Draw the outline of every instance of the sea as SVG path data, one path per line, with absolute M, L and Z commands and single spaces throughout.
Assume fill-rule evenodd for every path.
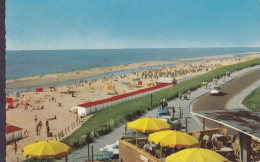
M 154 48 L 132 49 L 101 49 L 67 50 L 8 50 L 6 53 L 6 78 L 7 80 L 20 78 L 44 74 L 47 74 L 63 72 L 68 72 L 92 68 L 113 66 L 134 63 L 152 61 L 172 61 L 173 59 L 188 58 L 193 58 L 198 57 L 231 54 L 244 53 L 249 52 L 260 52 L 260 47 L 237 47 L 233 48 Z M 124 72 L 118 72 L 118 74 L 128 73 L 129 69 Z M 162 66 L 157 66 L 153 68 L 158 68 Z M 145 70 L 148 68 L 144 68 L 141 70 Z M 241 57 L 238 54 L 237 57 Z M 99 77 L 105 77 L 103 75 Z M 110 74 L 105 74 L 108 76 Z

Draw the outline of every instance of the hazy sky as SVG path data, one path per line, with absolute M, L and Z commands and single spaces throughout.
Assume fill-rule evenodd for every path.
M 7 0 L 6 11 L 6 30 L 7 50 L 20 49 L 18 50 L 35 49 L 79 49 L 134 48 L 152 48 L 197 47 L 219 47 L 260 46 L 260 5 L 257 0 Z

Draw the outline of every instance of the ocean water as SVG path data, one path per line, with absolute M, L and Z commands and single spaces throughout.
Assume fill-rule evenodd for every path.
M 169 61 L 173 59 L 186 58 L 220 55 L 237 53 L 252 52 L 260 52 L 260 47 L 246 47 L 244 48 L 171 48 L 149 49 L 110 49 L 102 50 L 104 49 L 96 50 L 50 50 L 16 51 L 7 51 L 6 58 L 6 78 L 7 80 L 16 78 L 20 78 L 37 75 L 54 73 L 63 72 L 67 72 L 92 68 L 112 66 L 133 63 L 149 61 Z

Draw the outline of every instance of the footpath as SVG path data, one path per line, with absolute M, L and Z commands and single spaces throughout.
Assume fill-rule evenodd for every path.
M 186 122 L 185 118 L 187 118 L 187 130 L 189 131 L 202 130 L 202 124 L 197 118 L 197 117 L 192 115 L 191 113 L 194 101 L 200 97 L 210 92 L 211 89 L 206 89 L 205 87 L 201 87 L 196 90 L 191 92 L 190 98 L 187 100 L 179 99 L 177 98 L 168 102 L 168 109 L 172 112 L 173 105 L 175 109 L 175 117 L 178 117 L 178 106 L 182 107 L 183 112 L 183 116 L 180 120 L 182 124 L 182 131 L 186 130 L 185 126 Z M 109 144 L 113 144 L 114 143 L 121 138 L 124 132 L 125 126 L 126 125 L 122 125 L 114 130 L 108 134 L 95 140 L 96 141 L 90 144 L 90 149 L 93 144 L 94 150 L 94 155 L 99 154 L 99 150 Z M 239 106 L 234 106 L 239 109 L 242 105 L 240 104 L 244 97 L 249 94 L 249 93 L 260 85 L 260 80 L 259 80 L 253 84 L 242 91 L 243 93 L 238 94 L 238 95 L 233 97 L 227 104 L 227 108 L 231 108 L 235 105 L 241 105 Z M 255 70 L 260 69 L 260 65 L 248 68 L 232 73 L 231 73 L 230 77 L 226 78 L 225 82 L 220 78 L 218 82 L 218 86 L 221 86 L 247 73 L 251 72 Z M 68 156 L 69 161 L 79 162 L 87 160 L 88 149 L 87 145 L 79 150 L 75 151 Z M 139 118 L 153 117 L 155 118 L 158 111 L 158 107 L 156 109 L 149 111 Z M 179 82 L 181 82 L 189 79 L 185 79 Z M 209 88 L 213 88 L 213 84 L 211 83 L 212 86 Z M 89 149 L 90 155 L 91 151 Z

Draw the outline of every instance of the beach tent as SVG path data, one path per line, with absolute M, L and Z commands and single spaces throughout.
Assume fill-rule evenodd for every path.
M 22 138 L 22 128 L 16 127 L 17 126 L 7 125 L 6 128 L 6 143 L 8 143 L 16 141 Z
M 28 103 L 27 101 L 23 101 L 22 103 L 25 107 Z
M 6 103 L 12 103 L 13 102 L 13 98 L 10 98 L 6 97 Z
M 122 81 L 121 84 L 123 85 L 127 85 L 125 84 L 127 83 Z
M 104 86 L 104 90 L 111 90 L 113 88 L 110 86 Z
M 36 88 L 36 92 L 43 92 L 43 88 Z
M 20 93 L 16 91 L 13 92 L 14 96 L 19 97 L 20 95 Z
M 140 81 L 140 78 L 132 78 L 132 81 Z

